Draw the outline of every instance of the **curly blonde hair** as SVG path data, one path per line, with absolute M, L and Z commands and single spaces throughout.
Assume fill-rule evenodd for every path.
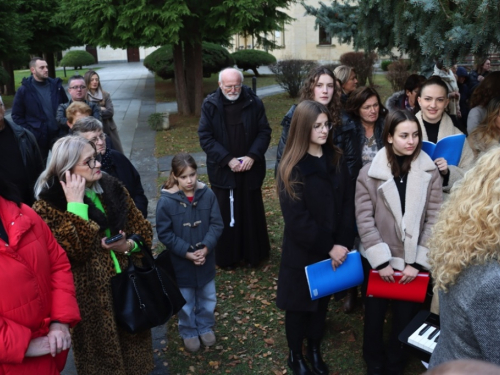
M 496 147 L 480 158 L 474 168 L 467 172 L 462 180 L 454 185 L 449 200 L 443 205 L 429 241 L 429 261 L 435 282 L 434 291 L 442 290 L 447 292 L 449 287 L 456 283 L 457 278 L 464 269 L 470 265 L 483 264 L 492 260 L 499 260 L 500 253 L 500 147 Z

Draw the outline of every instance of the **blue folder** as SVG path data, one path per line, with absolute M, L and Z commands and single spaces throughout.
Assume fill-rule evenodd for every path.
M 309 287 L 311 298 L 313 300 L 345 290 L 361 284 L 364 278 L 360 252 L 353 251 L 348 254 L 345 262 L 333 272 L 331 258 L 305 267 L 305 272 Z
M 461 156 L 463 147 L 466 137 L 464 134 L 457 134 L 455 135 L 447 136 L 438 141 L 437 144 L 424 140 L 422 146 L 422 150 L 430 156 L 432 160 L 442 157 L 446 160 L 448 165 L 458 166 Z

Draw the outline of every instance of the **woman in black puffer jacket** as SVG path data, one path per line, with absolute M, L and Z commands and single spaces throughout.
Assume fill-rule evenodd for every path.
M 361 87 L 352 92 L 346 104 L 345 111 L 342 116 L 342 123 L 335 136 L 335 144 L 343 150 L 349 171 L 353 179 L 357 178 L 360 169 L 366 164 L 372 161 L 373 157 L 383 146 L 382 135 L 385 117 L 387 113 L 387 109 L 383 106 L 378 93 L 375 89 L 368 87 Z

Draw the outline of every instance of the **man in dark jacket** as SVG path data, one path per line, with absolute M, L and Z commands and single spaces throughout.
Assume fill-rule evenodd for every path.
M 5 112 L 5 107 L 0 96 L 0 175 L 2 179 L 9 182 L 18 189 L 22 202 L 30 206 L 34 203 L 34 186 L 37 179 L 43 170 L 44 166 L 37 142 L 32 133 L 14 123 L 9 122 L 4 118 Z
M 262 101 L 246 86 L 242 85 L 243 75 L 239 70 L 228 68 L 219 73 L 219 88 L 206 98 L 202 106 L 202 112 L 198 132 L 201 146 L 207 155 L 207 170 L 212 189 L 217 197 L 224 224 L 224 230 L 216 248 L 216 264 L 221 267 L 233 268 L 242 260 L 249 266 L 255 267 L 269 255 L 270 248 L 261 189 L 266 171 L 265 153 L 270 143 L 271 131 Z
M 59 135 L 59 127 L 56 121 L 56 110 L 60 104 L 68 102 L 68 98 L 63 89 L 61 79 L 55 79 L 48 77 L 48 70 L 47 63 L 39 57 L 35 57 L 30 61 L 29 65 L 32 76 L 23 79 L 21 87 L 16 92 L 12 109 L 12 118 L 17 124 L 30 131 L 35 136 L 43 158 L 45 160 L 52 145 Z
M 87 87 L 83 76 L 79 75 L 74 75 L 68 79 L 68 92 L 71 98 L 69 102 L 62 104 L 57 108 L 56 119 L 60 129 L 60 136 L 64 136 L 68 134 L 70 130 L 67 123 L 66 109 L 75 101 L 79 101 L 85 103 L 91 108 L 93 117 L 100 121 L 101 119 L 101 113 L 100 108 L 98 104 L 94 102 L 90 102 L 86 100 L 87 96 Z

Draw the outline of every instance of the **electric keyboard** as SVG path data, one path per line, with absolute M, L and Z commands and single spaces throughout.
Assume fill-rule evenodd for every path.
M 420 311 L 399 335 L 399 340 L 403 343 L 417 350 L 420 358 L 426 362 L 429 362 L 432 353 L 438 342 L 440 335 L 440 331 L 439 316 L 428 311 Z

